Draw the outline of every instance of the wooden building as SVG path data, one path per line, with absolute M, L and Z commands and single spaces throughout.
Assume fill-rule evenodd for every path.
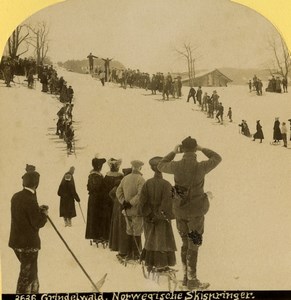
M 228 82 L 232 82 L 232 80 L 223 74 L 217 69 L 215 69 L 211 71 L 206 71 L 197 73 L 193 81 L 193 86 L 196 87 L 200 86 L 219 87 L 227 86 Z M 190 82 L 188 77 L 186 78 L 182 78 L 182 82 L 184 86 L 191 86 Z

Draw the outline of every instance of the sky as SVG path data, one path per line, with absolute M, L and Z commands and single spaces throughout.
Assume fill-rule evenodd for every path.
M 150 72 L 163 71 L 187 71 L 186 61 L 178 55 L 175 49 L 181 50 L 184 43 L 190 43 L 195 49 L 194 56 L 197 57 L 196 64 L 196 69 L 210 69 L 222 67 L 247 68 L 257 67 L 262 68 L 267 68 L 271 53 L 268 47 L 268 37 L 279 34 L 271 23 L 261 15 L 247 7 L 233 3 L 228 0 L 150 0 L 146 1 L 136 0 L 68 0 L 62 3 L 54 5 L 39 12 L 27 19 L 24 23 L 34 24 L 40 21 L 46 21 L 50 27 L 50 49 L 48 55 L 54 62 L 72 59 L 85 59 L 90 52 L 99 57 L 107 57 L 116 59 L 128 67 L 135 68 Z

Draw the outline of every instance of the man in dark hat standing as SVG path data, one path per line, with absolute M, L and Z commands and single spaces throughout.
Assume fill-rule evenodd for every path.
M 209 283 L 202 283 L 198 280 L 196 271 L 199 246 L 202 244 L 202 237 L 204 230 L 204 216 L 207 212 L 209 208 L 209 201 L 206 193 L 204 193 L 204 185 L 205 175 L 217 166 L 222 160 L 219 154 L 211 150 L 198 145 L 195 139 L 188 137 L 182 141 L 182 145 L 176 146 L 173 151 L 166 155 L 158 165 L 160 171 L 165 173 L 174 174 L 176 197 L 173 197 L 173 206 L 174 212 L 177 222 L 177 228 L 182 240 L 181 256 L 184 272 L 183 284 L 190 290 L 197 289 L 204 289 L 208 287 Z M 204 161 L 198 162 L 196 156 L 196 151 L 200 151 L 209 159 Z M 173 161 L 177 153 L 184 153 L 181 161 Z
M 44 226 L 47 220 L 48 208 L 47 206 L 39 206 L 37 200 L 36 193 L 36 189 L 39 183 L 39 174 L 35 171 L 29 170 L 23 176 L 23 190 L 13 195 L 11 202 L 11 227 L 10 232 L 9 245 L 14 251 L 20 263 L 20 271 L 17 286 L 16 293 L 25 294 L 34 294 L 39 292 L 39 286 L 37 264 L 38 252 L 41 247 L 40 239 L 38 233 L 40 228 Z
M 132 173 L 124 177 L 121 182 L 116 191 L 117 198 L 123 207 L 123 213 L 125 217 L 126 223 L 126 232 L 128 236 L 128 251 L 127 255 L 126 260 L 138 260 L 140 255 L 141 247 L 141 236 L 143 229 L 143 220 L 138 211 L 138 206 L 140 202 L 140 194 L 145 181 L 142 175 L 141 170 L 144 163 L 138 160 L 131 161 L 132 169 Z
M 172 228 L 171 221 L 174 217 L 172 210 L 172 195 L 171 191 L 172 187 L 170 183 L 164 179 L 161 172 L 157 168 L 158 163 L 162 160 L 162 157 L 153 157 L 149 162 L 151 168 L 154 172 L 154 177 L 146 181 L 142 189 L 140 198 L 139 211 L 144 219 L 144 225 L 145 243 L 141 258 L 144 260 L 147 267 L 148 272 L 166 272 L 170 270 L 169 266 L 174 266 L 176 263 L 175 251 L 177 251 Z

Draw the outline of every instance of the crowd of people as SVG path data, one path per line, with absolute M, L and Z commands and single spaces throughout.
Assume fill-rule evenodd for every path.
M 30 58 L 23 58 L 25 59 L 20 58 L 12 59 L 11 57 L 7 56 L 3 56 L 0 63 L 0 79 L 4 80 L 7 87 L 11 87 L 11 82 L 15 82 L 13 80 L 15 75 L 20 76 L 25 76 L 30 78 L 31 80 L 31 74 L 29 77 L 29 71 L 32 75 L 36 73 L 37 67 L 36 62 L 34 59 Z
M 56 134 L 59 138 L 64 140 L 67 146 L 67 151 L 68 155 L 74 152 L 74 139 L 73 116 L 72 112 L 74 107 L 73 99 L 74 97 L 74 91 L 71 85 L 68 86 L 63 76 L 59 77 L 57 72 L 52 65 L 48 66 L 41 65 L 37 66 L 37 77 L 42 85 L 41 91 L 44 93 L 47 93 L 58 96 L 59 101 L 64 105 L 58 110 L 57 115 L 58 119 L 56 125 Z M 34 80 L 32 75 L 32 80 L 28 80 L 28 87 L 30 87 L 30 82 Z M 29 77 L 30 72 L 29 70 L 28 75 Z
M 203 96 L 202 98 L 203 91 L 201 86 L 199 86 L 197 90 L 197 92 L 194 87 L 190 88 L 187 99 L 187 104 L 192 97 L 194 104 L 198 104 L 198 105 L 202 112 L 204 112 L 207 116 L 207 118 L 216 119 L 218 123 L 223 124 L 224 120 L 224 108 L 223 104 L 219 100 L 220 96 L 218 94 L 216 90 L 215 89 L 210 97 L 206 91 Z M 232 122 L 232 110 L 230 106 L 227 113 L 227 116 L 229 120 L 229 122 Z
M 201 109 L 207 116 L 207 118 L 216 118 L 218 123 L 223 124 L 224 120 L 223 118 L 224 114 L 224 108 L 222 102 L 219 102 L 220 95 L 218 95 L 215 89 L 210 97 L 206 91 L 201 99 L 202 92 L 202 88 L 203 87 L 199 86 L 197 92 L 194 87 L 190 88 L 187 99 L 187 104 L 192 97 L 194 104 L 198 104 Z M 273 140 L 272 144 L 279 145 L 281 140 L 283 140 L 283 147 L 288 148 L 287 141 L 288 130 L 286 126 L 286 122 L 282 122 L 282 124 L 280 127 L 280 122 L 278 116 L 275 120 L 273 128 Z M 247 137 L 253 137 L 253 141 L 259 139 L 261 144 L 264 137 L 262 126 L 259 119 L 256 124 L 256 132 L 253 134 L 251 134 L 246 120 L 242 120 L 242 121 L 239 125 L 241 134 Z M 229 107 L 227 115 L 229 122 L 232 122 L 232 109 L 233 108 Z M 290 125 L 290 133 L 291 131 L 291 119 L 289 119 Z M 290 136 L 290 142 L 291 140 L 291 134 Z
M 204 193 L 204 185 L 205 175 L 217 166 L 221 161 L 220 155 L 209 149 L 200 146 L 194 138 L 187 137 L 168 154 L 163 157 L 155 156 L 148 161 L 154 176 L 146 181 L 143 177 L 142 170 L 144 163 L 139 160 L 132 161 L 130 168 L 120 170 L 122 160 L 111 158 L 107 161 L 110 170 L 104 177 L 101 172 L 106 159 L 96 157 L 92 159 L 92 170 L 88 176 L 87 189 L 89 193 L 85 237 L 95 243 L 108 244 L 110 250 L 116 251 L 118 260 L 122 261 L 141 262 L 147 269 L 148 274 L 153 273 L 166 273 L 171 271 L 171 267 L 176 264 L 176 245 L 171 220 L 176 219 L 178 231 L 182 240 L 181 257 L 183 268 L 183 284 L 188 290 L 208 288 L 209 284 L 200 282 L 197 273 L 198 250 L 202 243 L 203 237 L 205 216 L 209 208 L 209 198 L 211 193 Z M 17 288 L 17 293 L 38 293 L 37 260 L 37 254 L 40 248 L 40 240 L 37 232 L 46 223 L 48 212 L 48 206 L 39 207 L 37 203 L 36 192 L 39 182 L 39 175 L 33 165 L 27 165 L 25 174 L 23 178 L 23 190 L 13 196 L 11 210 L 12 220 L 9 245 L 15 252 L 18 258 L 22 256 L 20 260 L 21 266 Z M 80 203 L 73 175 L 76 168 L 72 167 L 64 175 L 59 186 L 57 193 L 60 197 L 60 207 L 59 214 L 64 220 L 66 227 L 72 227 L 72 218 L 76 217 L 75 201 Z M 174 174 L 174 186 L 164 179 L 162 173 Z M 196 151 L 200 151 L 208 158 L 202 162 L 196 161 Z M 174 161 L 176 154 L 183 154 L 182 159 Z M 141 236 L 144 232 L 145 243 L 142 248 Z M 34 223 L 29 222 L 32 215 Z M 21 204 L 25 196 L 25 205 Z M 23 236 L 27 237 L 24 241 Z
M 187 137 L 168 154 L 163 157 L 155 156 L 148 161 L 154 176 L 146 181 L 141 173 L 144 163 L 140 160 L 131 161 L 131 167 L 120 170 L 122 159 L 92 158 L 92 166 L 87 183 L 88 199 L 85 238 L 89 240 L 91 244 L 102 245 L 117 253 L 117 258 L 120 262 L 139 261 L 145 265 L 148 273 L 168 273 L 176 263 L 176 245 L 171 220 L 176 219 L 177 229 L 182 241 L 182 245 L 180 254 L 183 268 L 183 285 L 189 289 L 206 289 L 210 284 L 199 282 L 197 271 L 198 251 L 203 242 L 204 220 L 209 208 L 209 199 L 212 193 L 205 193 L 204 188 L 205 175 L 217 166 L 221 161 L 220 155 L 209 149 L 199 146 L 194 138 Z M 26 165 L 26 172 L 22 177 L 24 189 L 13 196 L 11 204 L 12 221 L 10 234 L 9 245 L 14 251 L 21 264 L 21 269 L 17 285 L 17 293 L 38 293 L 39 286 L 37 274 L 37 256 L 40 246 L 38 231 L 47 222 L 48 206 L 38 206 L 36 192 L 39 182 L 39 176 L 33 165 Z M 68 151 L 73 152 L 74 130 L 72 124 L 72 117 L 74 91 L 66 82 L 63 77 L 59 77 L 53 66 L 32 66 L 23 69 L 28 82 L 28 87 L 33 87 L 35 71 L 42 86 L 42 92 L 57 95 L 63 106 L 57 113 L 58 118 L 56 134 L 65 139 Z M 152 94 L 161 93 L 165 101 L 171 95 L 175 98 L 182 97 L 182 84 L 180 76 L 172 79 L 171 74 L 166 75 L 159 73 L 150 76 L 137 70 L 120 70 L 114 69 L 109 73 L 109 59 L 106 71 L 99 73 L 103 85 L 109 80 L 119 84 L 124 88 L 128 86 L 151 90 Z M 72 219 L 77 216 L 75 202 L 81 203 L 76 187 L 74 177 L 75 168 L 71 167 L 64 175 L 56 192 L 60 198 L 59 216 L 63 218 L 65 227 L 72 227 Z M 224 108 L 216 89 L 210 97 L 199 85 L 197 91 L 191 86 L 187 99 L 188 104 L 191 98 L 210 119 L 216 118 L 218 123 L 224 124 Z M 287 129 L 284 121 L 280 127 L 279 117 L 275 119 L 273 131 L 274 144 L 284 140 L 284 147 L 287 147 Z M 259 119 L 252 140 L 258 139 L 262 142 L 264 135 Z M 240 125 L 242 135 L 251 136 L 247 123 L 244 119 Z M 174 186 L 164 179 L 162 173 L 174 174 Z M 196 151 L 201 151 L 208 159 L 201 162 L 197 162 Z M 106 160 L 110 169 L 104 177 L 101 172 Z M 232 123 L 232 110 L 229 106 L 227 117 Z M 182 159 L 174 162 L 175 156 L 180 153 L 184 153 Z M 145 242 L 142 247 L 142 234 L 144 234 Z M 256 84 L 256 90 L 260 95 L 260 90 Z M 4 62 L 4 69 L 10 64 Z
M 268 87 L 266 89 L 267 93 L 268 92 L 282 93 L 282 91 L 285 93 L 289 92 L 288 91 L 288 82 L 286 77 L 284 77 L 281 79 L 278 75 L 275 79 L 275 75 L 274 77 L 273 75 L 271 79 L 269 79 Z
M 36 77 L 42 85 L 41 92 L 48 93 L 58 96 L 61 103 L 63 103 L 63 107 L 57 112 L 58 120 L 56 126 L 56 135 L 57 135 L 66 142 L 68 155 L 74 151 L 74 138 L 73 117 L 72 113 L 74 106 L 73 102 L 74 92 L 72 86 L 68 86 L 63 76 L 58 77 L 57 71 L 53 67 L 52 65 L 49 66 L 41 64 L 37 65 L 35 60 L 26 58 L 11 59 L 10 57 L 4 57 L 3 55 L 0 66 L 2 78 L 4 80 L 7 87 L 11 87 L 11 83 L 15 75 L 18 76 L 25 76 L 28 88 L 34 88 Z
M 288 92 L 288 82 L 287 77 L 283 77 L 282 79 L 278 76 L 272 76 L 271 80 L 270 78 L 269 80 L 267 88 L 266 89 L 265 88 L 266 92 L 283 93 L 281 92 L 286 93 Z M 250 93 L 251 92 L 255 90 L 258 96 L 262 96 L 263 88 L 263 84 L 261 80 L 255 75 L 254 74 L 253 80 L 249 80 L 248 84 Z
M 287 140 L 288 128 L 287 130 L 286 122 L 282 122 L 282 124 L 280 123 L 279 118 L 280 117 L 276 117 L 274 122 L 273 129 L 273 142 L 271 142 L 271 144 L 276 145 L 280 145 L 280 142 L 282 139 L 283 143 L 283 147 L 287 148 L 288 147 Z M 261 144 L 264 138 L 264 134 L 262 129 L 262 125 L 260 124 L 260 120 L 256 120 L 256 131 L 253 135 L 251 134 L 246 120 L 242 120 L 242 124 L 237 125 L 241 127 L 241 129 L 240 133 L 245 136 L 248 137 L 253 137 L 253 142 L 257 139 L 259 139 Z M 291 119 L 288 119 L 288 120 L 290 124 L 290 133 L 291 131 Z M 290 142 L 291 140 L 291 134 L 290 136 Z

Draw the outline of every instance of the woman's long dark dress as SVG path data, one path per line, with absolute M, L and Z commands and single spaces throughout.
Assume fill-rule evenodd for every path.
M 103 240 L 102 223 L 103 225 L 103 201 L 104 197 L 103 190 L 103 183 L 104 179 L 102 174 L 96 171 L 91 171 L 88 179 L 87 188 L 89 195 L 87 211 L 87 218 L 86 231 L 85 238 L 95 240 Z
M 112 213 L 114 204 L 112 199 L 109 195 L 110 192 L 117 182 L 120 182 L 124 175 L 118 172 L 108 172 L 104 178 L 103 183 L 104 188 L 103 189 L 104 198 L 103 207 L 103 215 L 104 221 L 102 225 L 103 237 L 105 241 L 109 241 L 109 236 L 111 224 Z

